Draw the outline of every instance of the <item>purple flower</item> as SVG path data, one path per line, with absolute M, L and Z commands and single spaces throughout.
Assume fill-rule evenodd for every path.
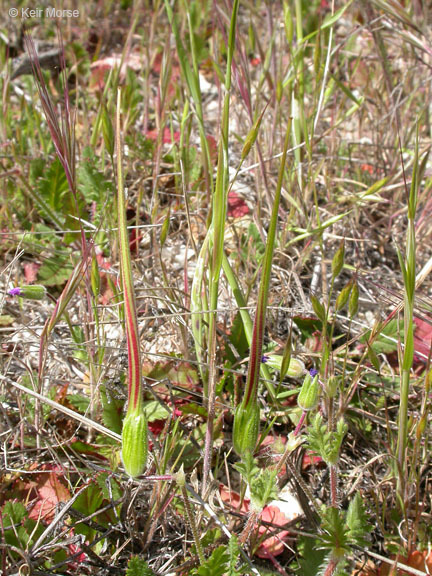
M 23 285 L 25 286 L 15 287 L 9 290 L 8 293 L 11 296 L 18 296 L 22 298 L 33 300 L 42 300 L 46 294 L 46 290 L 44 286 L 40 285 Z
M 311 369 L 310 369 L 309 373 L 312 378 L 313 378 L 318 375 L 319 371 L 317 369 L 313 368 Z
M 264 364 L 268 362 L 269 358 L 269 356 L 264 354 L 261 358 L 261 362 Z

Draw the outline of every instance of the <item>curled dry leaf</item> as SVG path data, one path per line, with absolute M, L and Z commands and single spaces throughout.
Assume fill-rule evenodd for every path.
M 234 191 L 230 191 L 228 195 L 228 216 L 235 218 L 241 218 L 249 213 L 249 208 L 243 198 L 238 194 Z
M 431 324 L 419 318 L 415 317 L 414 319 L 415 327 L 416 325 L 414 336 L 415 362 L 424 364 L 428 358 L 432 344 L 432 328 Z
M 67 502 L 70 498 L 70 494 L 68 489 L 62 481 L 61 477 L 63 473 L 60 469 L 54 468 L 35 475 L 31 482 L 24 486 L 24 490 L 26 490 L 28 498 L 34 498 L 36 501 L 29 513 L 29 518 L 36 520 L 41 519 L 46 523 L 50 523 L 54 517 L 57 507 L 60 502 Z
M 272 502 L 262 510 L 259 523 L 257 525 L 259 538 L 261 542 L 255 553 L 259 558 L 268 558 L 277 556 L 283 553 L 284 549 L 284 543 L 289 535 L 289 531 L 283 528 L 303 513 L 302 509 L 298 500 L 291 492 L 288 485 L 281 490 L 279 495 L 279 499 Z M 250 500 L 245 497 L 240 507 L 240 496 L 235 492 L 228 489 L 225 485 L 220 485 L 220 495 L 223 502 L 238 511 L 248 514 L 250 510 Z M 272 526 L 265 525 L 261 522 L 271 523 Z
M 34 262 L 25 262 L 23 263 L 24 275 L 25 279 L 28 284 L 35 282 L 36 282 L 37 278 L 38 271 L 40 267 L 40 265 Z
M 122 55 L 115 53 L 111 55 L 93 62 L 90 67 L 91 77 L 90 88 L 93 90 L 104 90 L 106 75 L 112 70 L 121 66 L 120 73 L 120 80 L 124 80 L 128 68 L 138 73 L 143 68 L 144 64 L 143 57 L 132 52 L 127 55 L 122 62 Z

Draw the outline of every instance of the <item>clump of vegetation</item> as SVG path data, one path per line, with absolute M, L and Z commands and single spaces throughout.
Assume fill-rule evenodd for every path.
M 255 574 L 346 575 L 428 574 L 432 568 L 429 487 L 431 352 L 432 343 L 430 223 L 430 9 L 422 2 L 336 2 L 288 0 L 270 2 L 186 0 L 147 0 L 102 6 L 77 2 L 77 15 L 4 19 L 0 25 L 2 131 L 0 232 L 2 257 L 0 313 L 2 340 L 0 405 L 2 454 L 0 571 L 6 575 L 90 574 L 232 576 Z

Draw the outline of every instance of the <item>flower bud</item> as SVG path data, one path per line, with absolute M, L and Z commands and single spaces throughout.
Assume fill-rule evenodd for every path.
M 304 380 L 299 394 L 297 400 L 299 407 L 304 411 L 308 411 L 312 410 L 317 406 L 318 402 L 319 383 L 319 379 L 318 374 L 316 370 L 311 370 L 306 376 Z
M 9 296 L 18 296 L 22 298 L 33 300 L 42 300 L 46 294 L 46 290 L 44 286 L 40 285 L 26 285 L 22 286 L 13 288 L 8 291 Z
M 180 468 L 176 474 L 175 475 L 175 479 L 177 483 L 180 488 L 184 488 L 186 484 L 186 479 L 184 471 L 184 468 L 183 463 Z
M 324 388 L 328 398 L 333 398 L 336 396 L 339 386 L 339 379 L 335 376 L 330 376 L 324 386 Z
M 143 410 L 140 408 L 127 413 L 123 422 L 122 439 L 122 458 L 125 470 L 130 477 L 134 478 L 142 474 L 146 466 L 148 450 L 148 439 L 147 420 Z
M 251 401 L 246 407 L 243 402 L 236 407 L 233 428 L 233 446 L 235 451 L 239 456 L 243 456 L 248 452 L 253 453 L 257 444 L 259 433 L 260 411 L 258 404 L 254 401 Z

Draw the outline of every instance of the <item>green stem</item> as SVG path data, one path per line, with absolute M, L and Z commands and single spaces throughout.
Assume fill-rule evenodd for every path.
M 139 337 L 134 289 L 131 264 L 131 258 L 127 227 L 126 206 L 123 179 L 122 164 L 122 151 L 120 114 L 121 106 L 121 92 L 118 88 L 117 101 L 116 129 L 117 163 L 117 180 L 118 230 L 120 256 L 121 282 L 123 291 L 128 355 L 128 412 L 141 409 L 142 403 L 142 393 L 141 380 L 142 374 L 139 343 Z

